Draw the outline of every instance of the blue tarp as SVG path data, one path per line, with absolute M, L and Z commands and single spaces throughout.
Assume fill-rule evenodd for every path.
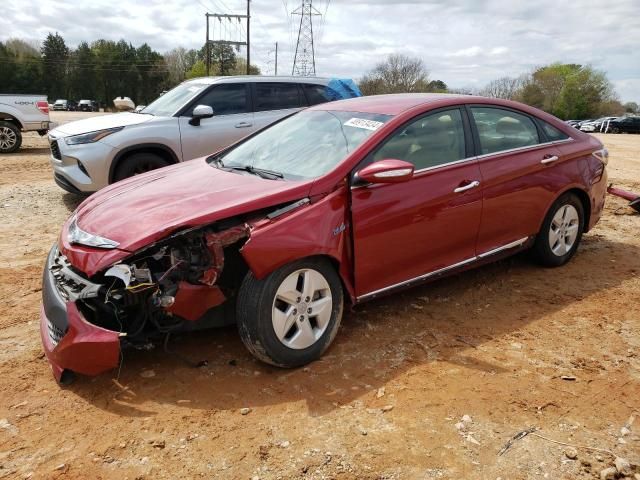
M 330 101 L 357 97 L 361 97 L 362 94 L 358 87 L 352 79 L 336 79 L 338 78 L 330 80 L 327 86 L 327 93 Z

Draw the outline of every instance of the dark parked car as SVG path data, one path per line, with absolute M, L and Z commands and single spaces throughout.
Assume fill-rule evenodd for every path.
M 553 268 L 565 264 L 575 254 L 583 234 L 594 226 L 602 214 L 606 191 L 608 154 L 598 139 L 572 128 L 549 114 L 516 102 L 468 96 L 427 94 L 364 97 L 320 104 L 298 112 L 207 157 L 145 173 L 104 188 L 84 201 L 63 226 L 60 238 L 48 256 L 44 272 L 40 329 L 44 350 L 57 379 L 64 382 L 77 373 L 95 375 L 118 366 L 124 347 L 142 347 L 165 340 L 171 332 L 206 326 L 230 313 L 245 345 L 259 360 L 282 367 L 297 367 L 317 359 L 328 348 L 338 331 L 345 305 L 360 303 L 532 248 L 539 263 Z
M 640 117 L 630 117 L 622 117 L 611 121 L 609 125 L 609 131 L 612 133 L 640 133 Z
M 96 112 L 99 110 L 97 102 L 93 100 L 80 100 L 78 103 L 78 110 L 81 111 L 85 111 Z

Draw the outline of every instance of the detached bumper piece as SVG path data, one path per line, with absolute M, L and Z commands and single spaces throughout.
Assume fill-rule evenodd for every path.
M 57 246 L 54 246 L 49 254 L 43 276 L 43 300 L 40 317 L 40 332 L 44 351 L 57 381 L 65 384 L 76 373 L 87 375 L 97 375 L 118 366 L 120 355 L 120 332 L 108 330 L 92 324 L 87 321 L 76 305 L 75 300 L 87 295 L 93 295 L 99 287 L 85 279 L 77 273 L 72 271 L 65 258 L 59 254 Z
M 607 192 L 611 194 L 622 198 L 629 201 L 628 206 L 640 213 L 640 195 L 635 193 L 623 190 L 615 187 L 614 188 L 612 184 L 608 186 Z

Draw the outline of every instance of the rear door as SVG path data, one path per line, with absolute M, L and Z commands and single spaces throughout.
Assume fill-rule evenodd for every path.
M 469 108 L 479 155 L 478 160 L 483 182 L 483 211 L 478 240 L 478 256 L 525 239 L 530 236 L 536 234 L 548 207 L 567 177 L 562 170 L 572 166 L 563 162 L 560 151 L 543 130 L 543 125 L 558 132 L 560 141 L 567 136 L 553 127 L 521 112 L 500 107 L 482 105 Z
M 253 85 L 254 125 L 255 129 L 260 129 L 278 120 L 307 106 L 306 101 L 300 87 L 297 83 L 279 82 L 256 82 L 251 85 Z
M 255 130 L 250 104 L 250 95 L 249 84 L 245 83 L 216 84 L 190 104 L 188 108 L 180 115 L 179 120 L 183 160 L 189 160 L 210 154 L 237 141 Z M 199 126 L 190 125 L 193 109 L 198 105 L 207 105 L 212 107 L 214 114 L 213 118 L 202 119 Z
M 425 275 L 470 261 L 475 257 L 475 244 L 481 217 L 482 203 L 479 166 L 472 156 L 473 152 L 465 111 L 460 108 L 447 108 L 420 117 L 399 128 L 368 157 L 365 163 L 388 159 L 399 159 L 415 164 L 415 173 L 412 179 L 403 183 L 354 185 L 351 190 L 355 267 L 355 286 L 357 297 L 368 296 Z

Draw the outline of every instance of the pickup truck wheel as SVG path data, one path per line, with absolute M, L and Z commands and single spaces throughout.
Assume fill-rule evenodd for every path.
M 136 153 L 120 161 L 116 168 L 113 180 L 115 182 L 153 170 L 167 166 L 169 164 L 164 158 L 152 153 Z
M 22 140 L 20 129 L 13 123 L 4 121 L 0 121 L 0 153 L 12 153 L 16 151 L 20 148 Z
M 316 258 L 297 261 L 284 266 L 261 280 L 256 279 L 250 271 L 242 282 L 237 301 L 237 318 L 240 337 L 247 348 L 258 359 L 276 366 L 290 368 L 301 366 L 319 358 L 333 341 L 340 325 L 343 311 L 343 293 L 341 281 L 332 265 L 325 260 Z
M 584 227 L 584 209 L 580 200 L 576 195 L 569 193 L 561 196 L 552 206 L 546 216 L 533 248 L 534 255 L 542 265 L 550 267 L 560 266 L 568 262 L 575 253 L 581 240 Z

